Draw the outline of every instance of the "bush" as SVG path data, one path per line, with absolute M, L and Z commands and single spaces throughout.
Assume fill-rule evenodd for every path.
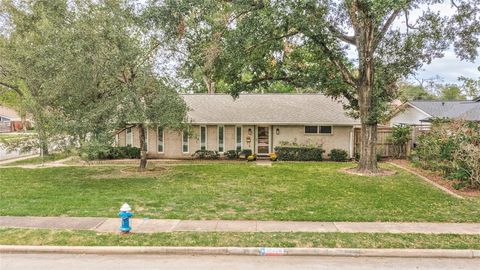
M 346 162 L 348 159 L 348 154 L 345 150 L 341 149 L 332 149 L 330 152 L 329 156 L 332 161 L 341 162 Z
M 278 160 L 285 161 L 322 161 L 322 155 L 325 151 L 323 150 L 321 146 L 313 147 L 303 147 L 283 146 L 275 147 L 275 151 L 278 157 Z
M 388 138 L 387 136 L 387 141 L 391 142 L 393 144 L 395 153 L 392 155 L 398 158 L 406 157 L 406 154 L 407 144 L 411 138 L 411 127 L 406 125 L 395 125 L 392 129 L 392 133 Z
M 129 146 L 116 147 L 98 144 L 90 144 L 83 149 L 81 154 L 83 158 L 90 160 L 96 160 L 117 159 L 136 159 L 140 158 L 140 148 Z
M 220 155 L 219 155 L 218 151 L 206 150 L 198 150 L 191 156 L 197 159 L 219 159 Z
M 257 159 L 257 155 L 256 154 L 252 154 L 252 155 L 247 156 L 247 161 L 251 162 L 249 161 L 255 161 Z
M 239 158 L 239 154 L 240 152 L 236 150 L 229 150 L 225 152 L 225 154 L 228 158 L 229 159 L 235 159 Z
M 278 158 L 277 154 L 273 153 L 270 153 L 269 156 L 271 161 L 276 161 Z
M 434 122 L 430 131 L 419 136 L 418 135 L 417 146 L 415 150 L 415 155 L 411 160 L 416 160 L 416 164 L 425 169 L 442 172 L 445 177 L 451 179 L 455 179 L 459 182 L 453 184 L 454 188 L 459 189 L 463 187 L 480 188 L 480 124 L 475 122 L 455 121 L 450 122 Z
M 248 157 L 248 156 L 252 155 L 253 151 L 250 149 L 246 149 L 242 150 L 239 154 L 239 158 L 247 159 Z

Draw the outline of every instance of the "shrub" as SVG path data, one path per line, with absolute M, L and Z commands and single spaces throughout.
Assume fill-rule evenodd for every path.
M 242 150 L 239 154 L 239 158 L 247 159 L 248 157 L 248 156 L 252 155 L 253 151 L 250 149 L 246 149 Z
M 277 154 L 273 153 L 270 153 L 269 156 L 271 161 L 276 161 L 278 158 Z
M 140 148 L 129 146 L 116 147 L 99 144 L 90 144 L 82 149 L 82 153 L 81 154 L 83 158 L 90 160 L 95 160 L 116 159 L 136 159 L 140 158 Z
M 348 160 L 348 154 L 345 150 L 341 149 L 332 149 L 330 152 L 329 156 L 332 161 L 340 162 L 344 162 Z
M 252 154 L 252 155 L 247 156 L 247 160 L 248 162 L 253 161 L 255 161 L 257 158 L 256 154 Z
M 407 144 L 411 138 L 411 127 L 406 125 L 395 125 L 392 129 L 392 133 L 388 138 L 387 136 L 387 141 L 391 142 L 393 144 L 395 153 L 392 155 L 398 158 L 401 158 L 406 156 L 406 148 Z
M 239 154 L 240 152 L 236 150 L 229 150 L 225 152 L 225 156 L 226 155 L 228 159 L 235 159 L 239 158 Z
M 325 151 L 323 150 L 321 146 L 313 147 L 303 147 L 283 146 L 275 147 L 275 151 L 278 157 L 278 160 L 287 161 L 322 161 L 322 155 Z
M 191 156 L 197 159 L 218 159 L 220 156 L 218 152 L 219 151 L 205 150 L 198 150 Z
M 416 160 L 416 164 L 425 169 L 433 170 L 442 172 L 445 177 L 451 179 L 456 179 L 458 182 L 453 185 L 457 189 L 464 187 L 480 188 L 480 124 L 475 122 L 455 121 L 451 122 L 434 122 L 430 132 L 419 135 L 415 152 L 415 157 L 411 160 Z

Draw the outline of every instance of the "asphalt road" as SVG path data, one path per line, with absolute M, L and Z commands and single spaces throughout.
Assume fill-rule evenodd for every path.
M 74 270 L 82 269 L 97 270 L 110 270 L 127 269 L 132 270 L 167 269 L 171 270 L 182 269 L 202 270 L 211 269 L 233 270 L 238 269 L 274 269 L 278 270 L 289 269 L 300 269 L 304 270 L 313 269 L 393 269 L 397 270 L 408 269 L 434 269 L 438 270 L 447 269 L 480 269 L 480 259 L 442 259 L 386 258 L 363 258 L 341 257 L 270 257 L 248 256 L 205 256 L 173 255 L 169 256 L 147 255 L 79 255 L 57 254 L 0 254 L 0 270 L 27 270 L 31 269 L 40 270 L 44 269 L 55 270 L 63 269 Z

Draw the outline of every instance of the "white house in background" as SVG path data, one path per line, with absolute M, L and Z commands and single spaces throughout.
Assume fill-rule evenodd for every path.
M 390 119 L 389 124 L 392 126 L 400 124 L 413 125 L 430 125 L 431 120 L 436 118 L 439 119 L 461 119 L 469 121 L 480 121 L 480 97 L 470 101 L 430 101 L 420 100 L 407 102 L 401 106 L 399 108 Z

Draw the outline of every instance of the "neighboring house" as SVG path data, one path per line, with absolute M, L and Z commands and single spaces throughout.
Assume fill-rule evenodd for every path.
M 462 119 L 468 121 L 480 121 L 480 97 L 470 101 L 428 101 L 422 100 L 406 102 L 394 113 L 389 122 L 391 126 L 398 124 L 417 125 L 430 125 L 431 120 L 436 119 Z
M 190 158 L 194 152 L 201 149 L 217 151 L 221 153 L 231 150 L 237 150 L 250 149 L 259 155 L 266 155 L 274 151 L 275 147 L 285 142 L 301 144 L 321 144 L 327 153 L 334 148 L 344 149 L 353 157 L 353 127 L 359 125 L 359 121 L 347 116 L 340 102 L 320 94 L 243 94 L 235 100 L 229 95 L 221 94 L 187 94 L 182 96 L 189 108 L 188 117 L 191 122 L 191 128 L 189 132 L 180 132 L 168 130 L 149 128 L 147 134 L 147 155 L 151 158 Z M 134 127 L 123 130 L 117 134 L 117 146 L 131 145 L 139 148 L 139 135 L 138 128 Z
M 10 108 L 0 105 L 0 132 L 12 132 L 17 131 L 22 129 L 22 120 L 18 113 L 14 110 Z

